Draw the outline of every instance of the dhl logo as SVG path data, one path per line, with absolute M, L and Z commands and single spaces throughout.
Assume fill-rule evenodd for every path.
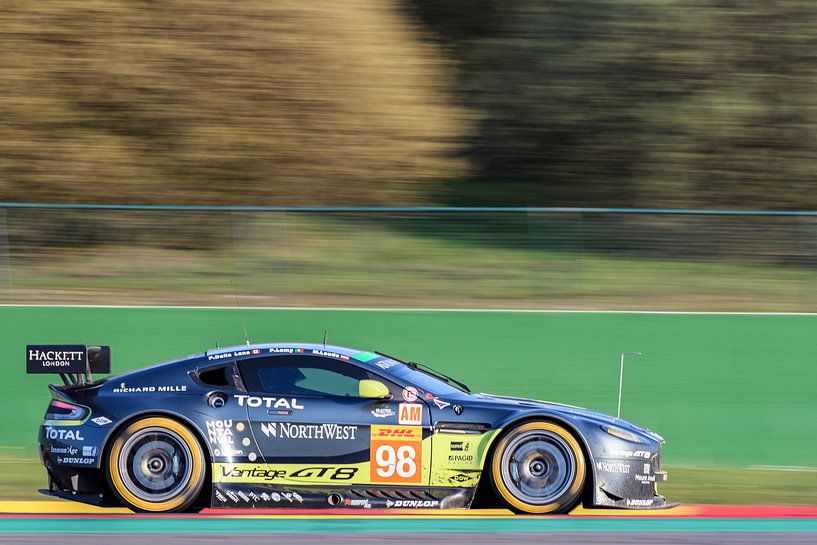
M 420 427 L 408 426 L 372 426 L 372 439 L 422 439 L 422 432 Z

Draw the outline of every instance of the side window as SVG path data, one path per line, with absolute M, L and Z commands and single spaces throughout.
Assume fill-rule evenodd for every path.
M 347 397 L 357 397 L 359 392 L 358 382 L 363 379 L 372 378 L 368 372 L 354 365 L 326 358 L 306 355 L 302 356 L 276 356 L 246 360 L 240 363 L 239 367 L 246 386 L 251 391 L 288 395 L 325 395 Z

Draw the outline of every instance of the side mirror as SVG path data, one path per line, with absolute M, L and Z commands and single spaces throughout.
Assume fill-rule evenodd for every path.
M 361 398 L 378 399 L 385 399 L 390 397 L 391 395 L 386 385 L 378 381 L 374 380 L 365 379 L 359 381 L 359 395 Z

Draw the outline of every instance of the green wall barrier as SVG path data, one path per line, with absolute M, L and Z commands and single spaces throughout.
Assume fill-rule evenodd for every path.
M 817 466 L 817 344 L 814 334 L 817 315 L 738 315 L 396 311 L 138 308 L 0 307 L 0 352 L 3 370 L 0 391 L 4 406 L 0 452 L 35 453 L 37 428 L 49 398 L 46 388 L 49 376 L 27 376 L 24 371 L 24 348 L 27 343 L 61 343 L 110 344 L 113 348 L 113 369 L 118 372 L 222 345 L 243 344 L 242 317 L 253 342 L 301 341 L 320 342 L 326 329 L 330 343 L 383 352 L 422 362 L 465 381 L 473 390 L 559 401 L 615 414 L 620 352 L 641 351 L 643 356 L 626 359 L 622 416 L 660 432 L 667 441 L 664 461 L 668 465 L 733 466 L 767 465 L 788 466 Z

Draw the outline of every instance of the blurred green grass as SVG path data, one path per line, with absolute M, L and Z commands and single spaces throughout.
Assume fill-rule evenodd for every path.
M 789 470 L 753 468 L 709 468 L 675 467 L 669 466 L 667 470 L 669 474 L 669 482 L 659 486 L 659 491 L 673 501 L 688 504 L 735 504 L 778 505 L 813 505 L 817 503 L 814 492 L 817 488 L 817 469 L 793 469 Z M 40 500 L 47 498 L 37 490 L 47 488 L 46 474 L 39 461 L 32 456 L 16 456 L 7 452 L 0 455 L 0 472 L 4 477 L 0 482 L 0 500 Z
M 112 304 L 185 304 L 234 306 L 239 295 L 243 306 L 331 306 L 499 308 L 571 308 L 710 311 L 811 311 L 817 297 L 817 270 L 758 263 L 678 260 L 488 244 L 375 227 L 369 223 L 300 216 L 277 223 L 267 218 L 246 219 L 233 226 L 234 245 L 197 250 L 125 245 L 17 250 L 11 254 L 7 303 L 46 302 Z

